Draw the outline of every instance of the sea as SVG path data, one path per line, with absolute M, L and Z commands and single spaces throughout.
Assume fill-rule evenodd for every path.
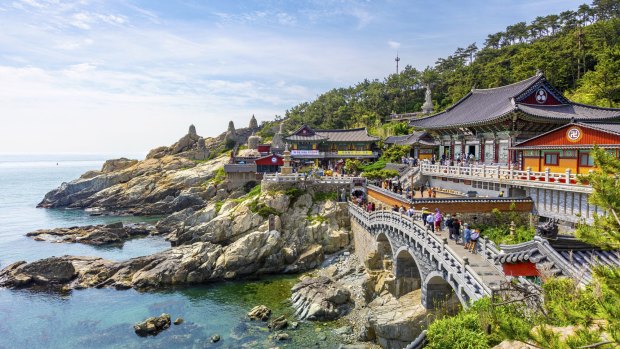
M 264 304 L 273 310 L 274 316 L 284 315 L 294 322 L 293 311 L 290 305 L 290 288 L 299 280 L 297 275 L 267 277 L 254 280 L 222 282 L 198 286 L 169 288 L 151 292 L 142 292 L 134 290 L 90 289 L 61 292 L 0 289 L 0 348 L 269 348 L 277 346 L 291 348 L 336 348 L 341 344 L 332 332 L 339 324 L 335 322 L 325 323 L 302 322 L 298 329 L 286 331 L 292 339 L 278 343 L 264 323 L 247 320 L 246 314 L 254 305 Z M 122 246 L 98 247 L 80 244 L 51 243 L 30 239 L 24 234 L 38 229 L 119 222 L 156 222 L 152 217 L 113 217 L 91 216 L 82 210 L 35 208 L 47 192 L 87 171 L 100 169 L 107 156 L 103 155 L 0 155 L 0 269 L 17 261 L 32 261 L 52 256 L 70 255 L 97 256 L 118 261 L 151 254 L 171 247 L 162 237 L 142 237 L 125 242 Z M 156 336 L 140 337 L 133 332 L 133 324 L 145 319 L 168 312 L 173 319 L 180 317 L 184 319 L 184 324 L 174 326 Z M 211 336 L 218 334 L 222 340 L 211 344 Z

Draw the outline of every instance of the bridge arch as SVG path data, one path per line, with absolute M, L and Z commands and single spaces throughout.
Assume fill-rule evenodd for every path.
M 452 285 L 445 279 L 443 274 L 437 271 L 433 271 L 427 275 L 422 285 L 422 302 L 426 309 L 435 309 L 439 307 L 445 308 L 449 310 L 459 306 L 459 304 L 464 305 L 465 301 L 458 291 L 454 289 Z
M 389 259 L 393 259 L 393 248 L 390 239 L 386 233 L 382 232 L 377 235 L 376 240 L 376 247 L 377 253 L 381 260 L 385 260 L 387 256 Z
M 395 296 L 398 297 L 402 296 L 410 292 L 421 288 L 423 279 L 414 253 L 404 246 L 397 250 L 394 261 L 394 274 L 396 278 Z

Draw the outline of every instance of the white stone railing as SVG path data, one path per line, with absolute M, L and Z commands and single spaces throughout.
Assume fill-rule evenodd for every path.
M 279 173 L 274 174 L 265 174 L 263 177 L 263 181 L 278 182 L 293 182 L 304 181 L 323 184 L 350 184 L 353 182 L 362 183 L 366 184 L 366 178 L 362 177 L 333 176 L 307 176 L 301 173 L 296 173 L 288 175 L 283 175 Z
M 592 192 L 591 186 L 580 184 L 577 175 L 573 173 L 568 169 L 563 173 L 551 172 L 548 170 L 541 172 L 532 171 L 528 168 L 527 170 L 515 170 L 500 166 L 486 165 L 454 166 L 425 163 L 421 163 L 420 167 L 423 175 L 435 175 L 445 177 L 474 180 L 481 181 L 481 180 L 493 182 L 524 186 L 543 187 L 556 187 L 561 186 L 566 188 L 570 188 L 574 191 Z
M 368 213 L 361 208 L 349 203 L 349 213 L 367 229 L 373 226 L 382 225 L 387 225 L 404 234 L 398 238 L 401 242 L 415 249 L 422 248 L 424 254 L 431 256 L 431 260 L 437 261 L 437 269 L 446 271 L 449 277 L 453 279 L 468 296 L 470 301 L 474 301 L 483 297 L 492 295 L 492 291 L 470 265 L 467 257 L 462 257 L 448 246 L 446 238 L 441 239 L 436 235 L 431 233 L 419 223 L 420 217 L 418 212 L 412 217 L 395 212 L 382 210 Z

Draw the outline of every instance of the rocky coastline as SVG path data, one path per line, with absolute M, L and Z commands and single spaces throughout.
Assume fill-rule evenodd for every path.
M 192 126 L 188 133 L 172 146 L 153 149 L 144 161 L 118 159 L 106 161 L 100 171 L 90 171 L 46 194 L 38 207 L 47 208 L 85 209 L 94 214 L 164 215 L 156 224 L 114 224 L 38 230 L 27 234 L 32 239 L 50 243 L 79 243 L 95 245 L 121 244 L 131 238 L 150 235 L 161 235 L 171 242 L 171 248 L 155 254 L 122 261 L 113 261 L 94 256 L 71 256 L 51 257 L 32 262 L 18 261 L 0 270 L 0 287 L 67 292 L 74 289 L 93 288 L 137 289 L 143 291 L 164 289 L 172 286 L 203 284 L 226 280 L 260 277 L 260 275 L 308 272 L 292 290 L 291 304 L 295 310 L 294 319 L 276 318 L 267 325 L 278 332 L 273 335 L 286 342 L 288 334 L 279 331 L 296 321 L 333 322 L 343 325 L 333 333 L 354 348 L 365 347 L 395 347 L 413 340 L 423 325 L 426 312 L 421 306 L 411 313 L 402 313 L 404 296 L 397 300 L 391 296 L 384 278 L 368 268 L 352 254 L 352 238 L 347 204 L 336 202 L 330 195 L 322 195 L 312 188 L 264 189 L 258 183 L 239 188 L 231 185 L 221 176 L 223 165 L 229 160 L 226 154 L 210 159 L 206 155 L 218 147 L 217 142 L 199 137 Z M 419 295 L 411 295 L 411 304 L 419 303 Z M 416 330 L 404 330 L 414 325 Z

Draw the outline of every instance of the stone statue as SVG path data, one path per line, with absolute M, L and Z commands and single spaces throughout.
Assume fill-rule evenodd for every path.
M 425 97 L 425 101 L 422 107 L 422 110 L 424 114 L 429 114 L 433 112 L 434 108 L 434 106 L 431 97 L 431 90 L 430 85 L 427 85 L 426 88 Z
M 283 149 L 284 147 L 284 133 L 283 128 L 284 124 L 282 121 L 279 126 L 279 131 L 274 136 L 272 140 L 272 148 L 279 149 Z
M 558 235 L 558 221 L 556 220 L 552 220 L 547 222 L 540 224 L 536 227 L 536 235 L 546 239 L 556 239 Z
M 252 115 L 249 125 L 249 128 L 252 130 L 254 130 L 258 129 L 258 124 L 256 119 L 254 115 Z
M 197 134 L 195 126 L 193 124 L 189 126 L 189 130 L 188 133 L 189 135 L 196 136 Z
M 257 150 L 260 143 L 261 138 L 258 136 L 253 132 L 251 136 L 248 139 L 247 144 L 249 149 L 252 149 Z

